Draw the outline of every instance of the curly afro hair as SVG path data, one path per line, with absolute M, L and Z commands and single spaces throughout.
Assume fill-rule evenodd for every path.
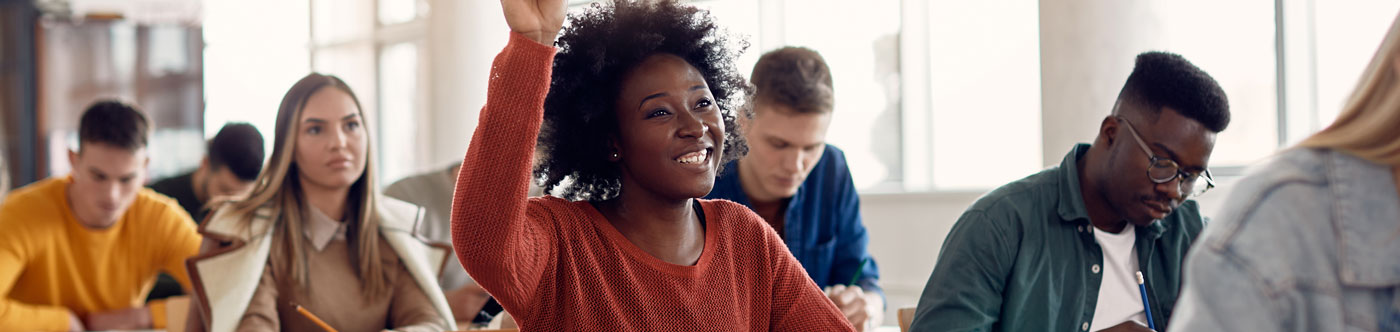
M 729 34 L 719 28 L 707 11 L 673 1 L 644 1 L 613 0 L 606 4 L 594 3 L 580 13 L 572 13 L 556 44 L 559 50 L 554 60 L 551 85 L 545 101 L 544 124 L 539 138 L 540 152 L 547 156 L 535 167 L 534 174 L 546 192 L 552 192 L 570 200 L 602 201 L 616 197 L 621 191 L 620 166 L 606 157 L 612 153 L 610 142 L 619 132 L 615 109 L 623 74 L 653 54 L 673 54 L 685 60 L 701 73 L 721 109 L 725 130 L 721 166 L 741 157 L 747 152 L 747 146 L 736 125 L 737 116 L 751 117 L 746 101 L 753 89 L 741 75 L 733 62 L 748 45 L 744 40 L 737 38 L 737 45 L 731 45 Z

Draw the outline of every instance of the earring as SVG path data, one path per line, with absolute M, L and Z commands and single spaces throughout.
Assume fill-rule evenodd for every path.
M 619 154 L 615 152 L 611 154 L 611 159 L 615 159 L 614 160 L 620 159 Z

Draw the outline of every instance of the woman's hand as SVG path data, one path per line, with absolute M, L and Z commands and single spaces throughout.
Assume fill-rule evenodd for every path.
M 544 45 L 552 45 L 562 26 L 567 6 L 567 0 L 501 0 L 504 14 L 507 22 L 511 30 L 523 35 Z

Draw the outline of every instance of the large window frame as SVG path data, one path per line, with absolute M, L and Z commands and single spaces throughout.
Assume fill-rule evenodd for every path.
M 309 12 L 310 36 L 309 52 L 312 70 L 332 74 L 344 69 L 354 74 L 342 78 L 355 89 L 362 107 L 372 120 L 369 126 L 372 134 L 378 184 L 382 188 L 399 179 L 435 167 L 430 167 L 430 146 L 424 143 L 430 139 L 429 133 L 421 128 L 428 128 L 430 79 L 427 69 L 428 60 L 428 0 L 309 0 L 311 8 Z M 414 50 L 414 69 L 411 74 L 413 87 L 407 89 L 409 109 L 386 109 L 386 95 L 398 86 L 386 86 L 382 80 L 386 75 L 385 52 L 406 44 Z M 333 24 L 321 24 L 318 19 L 333 21 L 337 18 L 323 18 L 318 10 L 320 4 L 358 7 L 357 19 L 373 22 L 372 27 L 333 32 L 336 37 L 318 38 L 317 27 L 338 28 Z M 385 22 L 386 1 L 413 1 L 416 14 L 409 18 L 398 18 L 394 21 Z M 414 129 L 396 128 L 387 124 L 405 124 Z M 327 64 L 336 60 L 349 63 Z M 405 73 L 390 73 L 398 76 Z

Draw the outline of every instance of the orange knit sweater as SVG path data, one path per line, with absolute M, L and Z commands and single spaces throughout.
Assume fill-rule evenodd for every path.
M 488 101 L 481 114 L 479 123 L 458 179 L 451 218 L 454 248 L 467 272 L 511 313 L 524 331 L 596 330 L 684 331 L 852 331 L 844 317 L 808 277 L 773 230 L 757 215 L 737 203 L 719 200 L 700 200 L 706 220 L 706 240 L 702 255 L 694 267 L 665 263 L 632 244 L 587 202 L 572 202 L 554 197 L 526 199 L 535 142 L 542 121 L 544 100 L 549 86 L 554 49 L 512 32 L 508 45 L 494 60 L 488 88 Z

